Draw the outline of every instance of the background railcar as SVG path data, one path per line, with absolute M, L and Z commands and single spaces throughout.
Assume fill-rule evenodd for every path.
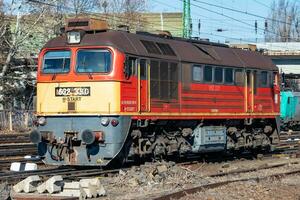
M 174 38 L 168 34 L 154 35 L 143 33 L 135 34 L 122 31 L 109 31 L 103 21 L 81 19 L 68 21 L 66 28 L 66 33 L 49 41 L 42 50 L 39 57 L 37 97 L 38 128 L 31 133 L 32 141 L 38 143 L 40 154 L 48 164 L 67 165 L 106 165 L 113 161 L 123 162 L 127 157 L 163 157 L 171 155 L 217 151 L 253 149 L 268 149 L 278 141 L 278 122 L 280 100 L 278 82 L 278 69 L 273 65 L 271 60 L 258 53 L 229 48 L 225 45 L 199 41 Z
M 282 73 L 281 76 L 282 83 L 281 84 L 281 92 L 280 94 L 281 98 L 280 107 L 281 129 L 284 130 L 300 130 L 300 104 L 299 75 L 297 74 L 286 74 Z
M 300 99 L 300 92 L 286 91 L 281 91 L 280 96 L 281 94 L 281 107 L 280 105 L 281 110 L 280 114 L 281 120 L 281 129 L 284 130 L 290 130 L 288 129 L 295 130 L 300 130 L 300 103 L 299 105 Z

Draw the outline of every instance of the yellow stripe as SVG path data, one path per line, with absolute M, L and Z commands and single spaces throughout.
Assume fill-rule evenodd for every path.
M 51 114 L 58 113 L 68 113 L 68 101 L 75 101 L 75 106 L 76 108 L 75 113 L 103 113 L 101 114 L 120 113 L 120 82 L 108 82 L 77 82 L 55 83 L 37 83 L 37 113 Z M 90 87 L 90 96 L 83 96 L 76 100 L 71 100 L 66 97 L 61 97 L 55 96 L 55 87 Z M 73 99 L 78 97 L 73 96 Z

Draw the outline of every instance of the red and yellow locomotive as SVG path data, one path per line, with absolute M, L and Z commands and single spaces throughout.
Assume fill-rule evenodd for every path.
M 173 38 L 168 32 L 157 35 L 145 33 L 134 34 L 124 31 L 111 31 L 103 21 L 92 19 L 73 19 L 68 21 L 64 34 L 49 41 L 43 48 L 39 57 L 37 88 L 37 103 L 38 127 L 31 134 L 32 141 L 38 143 L 39 153 L 47 164 L 64 165 L 106 165 L 113 161 L 123 162 L 127 157 L 162 157 L 170 155 L 182 155 L 193 153 L 250 149 L 266 149 L 278 142 L 278 134 L 277 119 L 279 115 L 279 101 L 278 70 L 269 58 L 263 56 L 259 53 L 230 48 L 226 45 L 202 41 Z

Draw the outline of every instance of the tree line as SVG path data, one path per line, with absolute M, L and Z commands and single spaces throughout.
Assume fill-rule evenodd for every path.
M 268 42 L 299 42 L 300 40 L 300 16 L 299 1 L 291 0 L 276 0 L 278 1 L 273 1 L 273 2 L 270 7 L 270 10 L 268 18 L 268 27 L 269 31 L 266 33 L 265 37 L 265 41 Z
M 60 28 L 64 26 L 65 19 L 70 17 L 93 16 L 102 18 L 110 23 L 110 28 L 114 29 L 121 24 L 136 28 L 142 26 L 142 22 L 139 15 L 146 10 L 146 0 L 5 0 L 7 1 L 0 0 L 0 103 L 7 109 L 11 109 L 19 104 L 25 105 L 25 109 L 30 109 L 32 106 L 32 100 L 35 94 L 36 62 L 33 58 L 36 58 L 39 51 L 46 42 L 60 33 Z

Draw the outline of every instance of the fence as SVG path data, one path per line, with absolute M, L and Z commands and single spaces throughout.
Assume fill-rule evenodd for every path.
M 35 116 L 33 111 L 23 110 L 3 110 L 1 111 L 0 112 L 0 130 L 3 131 L 25 131 L 33 127 L 34 123 L 34 120 Z

